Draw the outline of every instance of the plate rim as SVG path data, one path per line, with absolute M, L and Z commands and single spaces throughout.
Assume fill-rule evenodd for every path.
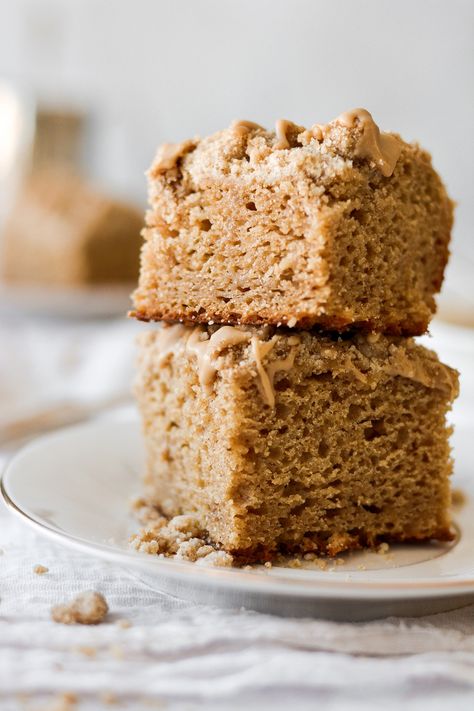
M 307 599 L 358 600 L 411 600 L 474 595 L 474 574 L 460 579 L 439 579 L 427 578 L 422 582 L 414 580 L 367 581 L 330 577 L 332 572 L 327 571 L 328 579 L 279 578 L 274 567 L 270 576 L 259 569 L 248 571 L 238 568 L 199 566 L 191 562 L 155 557 L 132 550 L 128 551 L 91 541 L 59 529 L 36 516 L 19 503 L 9 491 L 9 478 L 14 476 L 19 461 L 36 449 L 50 446 L 52 442 L 75 436 L 77 432 L 88 430 L 95 432 L 98 428 L 137 425 L 137 417 L 129 417 L 119 420 L 113 419 L 95 420 L 59 429 L 34 439 L 20 449 L 7 461 L 0 478 L 0 495 L 7 509 L 31 528 L 58 543 L 117 564 L 130 566 L 177 580 L 193 582 L 197 585 L 225 589 L 237 589 L 241 592 L 264 594 L 287 598 L 303 597 Z

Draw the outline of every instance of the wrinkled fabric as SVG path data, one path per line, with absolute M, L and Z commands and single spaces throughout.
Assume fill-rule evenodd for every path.
M 392 619 L 356 624 L 304 619 L 282 618 L 244 610 L 221 610 L 183 601 L 150 589 L 130 571 L 54 544 L 36 534 L 2 507 L 0 511 L 0 666 L 0 709 L 17 708 L 19 692 L 38 705 L 58 698 L 63 693 L 76 693 L 82 708 L 99 709 L 108 707 L 102 696 L 113 693 L 126 708 L 148 708 L 158 700 L 168 703 L 166 708 L 196 708 L 215 709 L 250 708 L 287 709 L 290 702 L 297 709 L 315 709 L 316 699 L 328 709 L 389 708 L 428 708 L 441 708 L 441 702 L 455 704 L 457 709 L 470 709 L 474 703 L 474 606 L 447 613 L 416 619 Z M 103 592 L 111 610 L 105 622 L 96 627 L 59 625 L 50 620 L 50 606 L 70 599 L 87 588 Z M 40 563 L 50 570 L 44 575 L 34 574 L 33 567 Z M 116 622 L 124 619 L 132 624 L 126 629 Z

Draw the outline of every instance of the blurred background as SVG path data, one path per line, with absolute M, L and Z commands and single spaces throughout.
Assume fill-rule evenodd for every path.
M 95 343 L 92 332 L 103 342 L 96 361 L 115 362 L 121 383 L 127 382 L 130 353 L 125 345 L 136 326 L 121 318 L 127 307 L 127 294 L 136 275 L 139 223 L 146 201 L 145 172 L 159 143 L 216 131 L 239 117 L 270 126 L 281 116 L 306 125 L 330 120 L 342 111 L 359 105 L 368 108 L 382 129 L 398 131 L 406 140 L 418 140 L 433 153 L 434 164 L 458 204 L 450 264 L 440 303 L 440 317 L 452 323 L 474 326 L 474 210 L 471 195 L 473 181 L 472 138 L 474 122 L 473 61 L 473 0 L 291 0 L 0 0 L 0 240 L 4 279 L 2 295 L 2 367 L 12 367 L 12 332 L 17 334 L 14 356 L 25 367 L 25 351 L 43 352 L 63 399 L 66 385 L 84 360 L 72 343 Z M 91 249 L 100 233 L 104 252 L 118 237 L 98 228 L 110 213 L 117 219 L 106 222 L 129 226 L 120 237 L 131 248 L 123 265 L 118 259 L 114 273 L 108 273 L 99 248 L 92 264 Z M 32 291 L 41 258 L 50 266 L 51 254 L 58 255 L 56 268 Z M 106 345 L 117 331 L 121 346 L 109 360 Z M 18 311 L 35 314 L 34 320 L 19 320 Z M 117 366 L 117 352 L 123 353 L 123 372 Z M 33 171 L 41 180 L 24 180 Z M 94 323 L 79 320 L 84 316 L 95 317 Z M 39 336 L 48 332 L 46 347 Z

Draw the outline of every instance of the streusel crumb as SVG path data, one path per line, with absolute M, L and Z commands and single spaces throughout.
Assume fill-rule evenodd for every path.
M 46 707 L 42 707 L 42 711 L 72 711 L 76 706 L 78 702 L 78 698 L 76 694 L 71 692 L 65 692 L 54 698 L 50 702 Z
M 141 524 L 145 526 L 163 519 L 163 517 L 157 509 L 149 504 L 143 497 L 137 497 L 131 501 L 131 509 L 134 515 Z
M 233 557 L 228 553 L 222 550 L 213 550 L 213 551 L 198 559 L 196 562 L 198 565 L 201 564 L 211 565 L 217 567 L 231 567 L 233 564 Z
M 179 559 L 202 564 L 208 564 L 221 567 L 231 566 L 233 562 L 232 556 L 224 551 L 219 550 L 216 546 L 209 543 L 207 531 L 203 530 L 196 518 L 191 515 L 178 515 L 170 519 L 165 518 L 153 507 L 138 499 L 139 505 L 134 502 L 132 506 L 141 522 L 148 516 L 148 525 L 137 534 L 131 535 L 130 544 L 135 550 L 153 555 L 172 557 Z
M 104 619 L 108 612 L 108 605 L 103 595 L 94 591 L 86 591 L 76 596 L 70 603 L 57 605 L 52 608 L 51 613 L 52 619 L 56 622 L 64 624 L 80 624 L 93 625 L 101 623 Z
M 300 559 L 295 557 L 296 558 L 290 559 L 287 563 L 287 567 L 292 568 L 301 568 L 302 566 L 301 560 Z
M 122 629 L 127 629 L 131 627 L 132 625 L 132 623 L 127 619 L 120 619 L 116 621 L 116 625 Z
M 38 564 L 34 566 L 33 571 L 35 574 L 42 575 L 50 571 L 49 570 L 47 567 L 46 567 L 40 564 Z
M 100 698 L 101 702 L 107 705 L 114 705 L 118 703 L 118 698 L 114 693 L 110 692 L 103 692 L 100 694 Z
M 95 647 L 87 646 L 80 646 L 76 648 L 76 651 L 81 654 L 88 657 L 93 658 L 95 657 L 97 653 L 97 649 Z

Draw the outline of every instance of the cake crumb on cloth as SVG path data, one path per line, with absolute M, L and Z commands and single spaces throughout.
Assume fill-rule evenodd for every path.
M 70 603 L 56 605 L 51 608 L 51 616 L 54 621 L 58 623 L 70 625 L 75 624 L 94 625 L 99 624 L 103 621 L 109 610 L 107 602 L 102 594 L 94 591 L 86 591 L 76 596 Z
M 49 568 L 40 564 L 34 565 L 33 572 L 38 575 L 42 575 L 48 572 L 49 572 Z

